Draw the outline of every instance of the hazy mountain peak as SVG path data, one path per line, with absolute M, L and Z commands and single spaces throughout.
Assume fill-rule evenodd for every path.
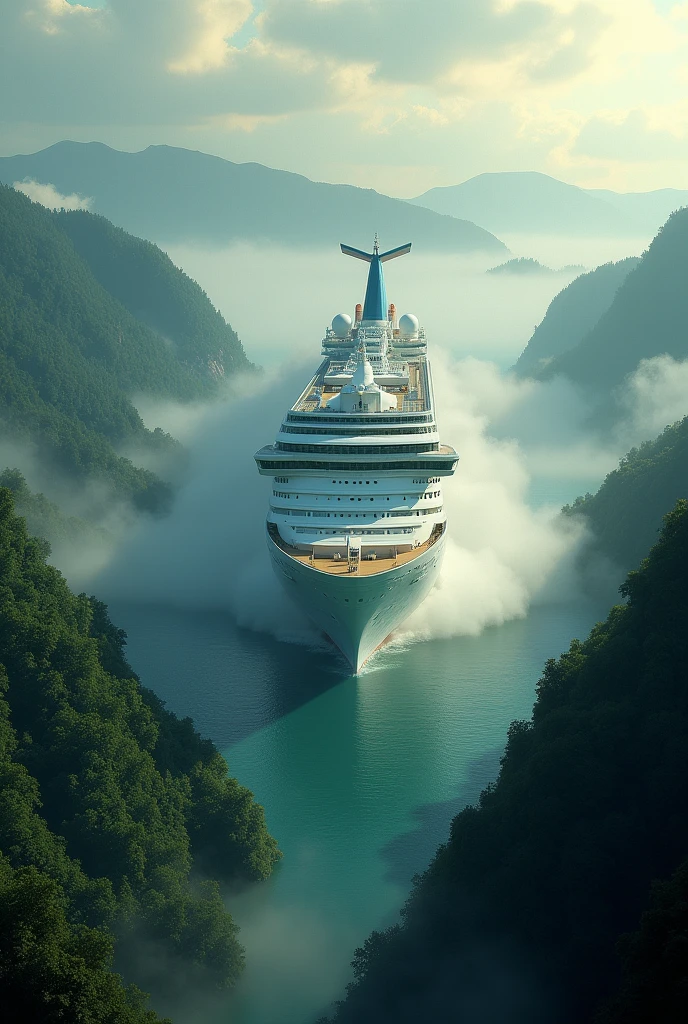
M 0 158 L 0 181 L 10 184 L 27 179 L 54 186 L 61 193 L 91 197 L 91 208 L 128 230 L 155 241 L 169 243 L 188 241 L 223 245 L 238 241 L 260 241 L 296 246 L 335 246 L 345 237 L 353 244 L 368 244 L 373 229 L 389 240 L 412 238 L 418 247 L 427 251 L 507 253 L 506 247 L 490 232 L 467 221 L 450 218 L 367 189 L 312 181 L 305 176 L 255 163 L 237 164 L 216 156 L 171 146 L 151 146 L 139 153 L 124 153 L 99 143 L 62 142 L 32 155 Z

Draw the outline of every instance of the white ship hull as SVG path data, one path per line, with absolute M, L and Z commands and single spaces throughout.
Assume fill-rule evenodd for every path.
M 410 252 L 410 242 L 381 253 L 376 240 L 371 253 L 342 244 L 341 251 L 369 264 L 364 304 L 357 304 L 354 320 L 346 314 L 336 314 L 322 341 L 323 362 L 283 419 L 273 444 L 264 445 L 254 455 L 260 474 L 273 480 L 266 525 L 268 546 L 274 570 L 292 600 L 337 645 L 355 673 L 424 600 L 437 578 L 443 553 L 446 524 L 441 481 L 454 473 L 459 456 L 452 446 L 442 443 L 435 417 L 431 369 L 427 357 L 424 331 L 414 314 L 397 317 L 395 305 L 387 303 L 382 264 Z
M 367 660 L 410 615 L 421 604 L 432 588 L 438 576 L 444 551 L 444 536 L 416 558 L 397 567 L 368 576 L 333 575 L 293 558 L 274 543 L 268 534 L 267 540 L 274 571 L 290 597 L 322 631 L 330 637 L 348 661 L 354 673 L 358 673 Z

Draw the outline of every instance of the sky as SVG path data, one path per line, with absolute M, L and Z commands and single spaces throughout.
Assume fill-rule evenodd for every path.
M 0 153 L 32 152 L 61 140 L 98 141 L 132 152 L 157 143 L 202 150 L 239 162 L 256 161 L 326 181 L 351 183 L 401 197 L 415 196 L 432 187 L 453 184 L 485 171 L 538 170 L 580 186 L 638 192 L 663 187 L 688 188 L 688 3 L 653 0 L 95 0 L 80 4 L 63 0 L 0 0 Z

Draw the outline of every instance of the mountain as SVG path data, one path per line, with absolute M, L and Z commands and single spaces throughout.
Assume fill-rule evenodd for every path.
M 578 344 L 552 359 L 537 375 L 541 380 L 560 374 L 574 381 L 592 395 L 606 396 L 637 368 L 640 360 L 666 354 L 676 359 L 688 358 L 688 291 L 685 286 L 685 268 L 688 261 L 688 209 L 675 212 L 660 230 L 638 263 L 622 281 L 609 308 Z
M 211 393 L 217 380 L 251 368 L 237 335 L 214 307 L 200 286 L 175 265 L 156 245 L 131 235 L 99 216 L 79 210 L 54 214 L 57 226 L 69 237 L 77 253 L 85 262 L 93 275 L 106 291 L 125 307 L 134 318 L 151 328 L 171 348 L 174 358 L 184 369 L 187 376 L 197 376 L 201 393 Z M 188 388 L 181 387 L 178 393 L 182 398 Z
M 688 618 L 688 502 L 682 501 L 666 516 L 664 529 L 652 551 L 621 588 L 627 604 L 616 606 L 583 642 L 574 639 L 567 653 L 545 664 L 531 720 L 512 723 L 498 779 L 453 820 L 448 838 L 423 876 L 417 879 L 399 924 L 369 937 L 353 960 L 354 980 L 333 1018 L 340 1024 L 407 1024 L 418 1021 L 517 1024 L 563 1024 L 680 1021 L 684 1015 L 688 965 L 685 954 L 686 860 L 688 853 L 688 648 L 685 637 Z M 647 1016 L 622 1013 L 636 986 L 645 1004 L 655 991 L 659 1002 Z M 618 941 L 633 928 L 637 936 Z
M 688 498 L 688 417 L 667 427 L 660 436 L 633 449 L 621 460 L 619 467 L 608 475 L 596 494 L 579 498 L 564 510 L 565 514 L 583 516 L 592 534 L 592 544 L 583 551 L 584 563 L 590 563 L 602 553 L 625 573 L 636 564 L 656 539 L 665 509 L 672 507 L 679 499 Z
M 102 218 L 84 212 L 52 213 L 7 186 L 0 186 L 0 432 L 5 439 L 31 446 L 46 478 L 105 481 L 118 498 L 130 500 L 140 509 L 159 510 L 170 500 L 170 488 L 149 471 L 139 468 L 120 454 L 123 448 L 133 452 L 174 455 L 179 446 L 160 430 L 147 431 L 131 399 L 137 393 L 184 401 L 200 399 L 217 393 L 218 378 L 251 367 L 237 338 L 201 290 L 153 245 L 131 237 Z
M 24 521 L 13 513 L 11 491 L 0 487 L 0 890 L 5 894 L 0 910 L 0 972 L 5 1008 L 18 1021 L 150 1022 L 135 993 L 124 994 L 119 979 L 108 973 L 114 951 L 116 968 L 131 982 L 153 988 L 158 999 L 174 1003 L 187 989 L 206 992 L 233 987 L 245 963 L 235 924 L 225 906 L 219 884 L 236 885 L 267 878 L 280 855 L 253 795 L 228 774 L 227 764 L 212 743 L 198 735 L 190 719 L 178 720 L 137 678 L 123 656 L 126 634 L 110 623 L 105 606 L 94 598 L 73 595 L 58 571 L 45 562 L 45 544 L 28 536 Z
M 32 493 L 20 470 L 8 468 L 0 472 L 0 488 L 6 488 L 12 492 L 15 511 L 24 518 L 31 535 L 47 541 L 51 548 L 66 545 L 74 550 L 77 546 L 83 550 L 85 545 L 106 542 L 109 538 L 107 532 L 86 520 L 65 514 L 58 505 L 50 501 L 42 493 Z
M 603 189 L 582 189 L 538 172 L 497 172 L 480 174 L 460 184 L 431 189 L 408 202 L 445 214 L 468 219 L 501 236 L 509 233 L 601 237 L 611 237 L 627 235 L 644 236 L 654 234 L 671 213 L 688 204 L 688 190 L 663 189 L 645 193 L 619 193 Z
M 27 179 L 53 185 L 63 194 L 77 193 L 93 200 L 91 208 L 127 230 L 160 243 L 189 241 L 215 245 L 244 241 L 311 247 L 336 246 L 342 241 L 368 250 L 375 230 L 387 248 L 411 239 L 419 250 L 506 253 L 506 247 L 490 233 L 472 223 L 438 215 L 368 189 L 314 182 L 303 176 L 253 163 L 239 164 L 198 152 L 164 146 L 153 146 L 139 153 L 121 153 L 102 144 L 63 142 L 32 155 L 0 158 L 0 181 L 10 184 Z
M 630 257 L 616 263 L 608 263 L 578 277 L 556 295 L 548 307 L 543 321 L 539 324 L 513 369 L 520 376 L 531 376 L 545 369 L 554 358 L 575 347 L 610 307 L 620 286 L 630 272 L 639 262 L 638 258 Z
M 480 174 L 458 185 L 434 188 L 408 202 L 451 216 L 466 218 L 495 233 L 557 234 L 594 237 L 623 235 L 635 231 L 626 214 L 602 198 L 538 172 L 503 172 Z
M 666 188 L 648 192 L 634 193 L 619 193 L 603 189 L 591 189 L 585 190 L 591 197 L 605 201 L 618 210 L 642 231 L 655 233 L 658 227 L 675 211 L 688 205 L 688 190 Z

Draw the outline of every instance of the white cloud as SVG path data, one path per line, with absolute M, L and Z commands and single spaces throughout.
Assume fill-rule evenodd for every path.
M 626 414 L 618 429 L 619 437 L 627 448 L 655 437 L 668 425 L 688 415 L 688 361 L 678 361 L 667 354 L 649 359 L 642 360 L 634 374 L 628 379 L 621 397 L 621 405 Z
M 82 210 L 89 210 L 93 201 L 92 197 L 83 197 L 77 194 L 63 195 L 51 184 L 43 184 L 31 179 L 13 182 L 13 188 L 25 194 L 33 201 L 41 204 L 49 209 Z
M 661 12 L 648 0 L 295 0 L 270 0 L 264 5 L 245 0 L 113 0 L 96 8 L 59 0 L 0 0 L 0 117 L 5 123 L 5 152 L 17 151 L 9 140 L 33 138 L 42 146 L 63 137 L 95 138 L 128 148 L 150 141 L 197 146 L 228 155 L 261 160 L 331 180 L 352 180 L 400 195 L 409 190 L 396 184 L 399 166 L 415 192 L 489 170 L 538 168 L 591 185 L 656 175 L 658 160 L 650 163 L 632 119 L 622 130 L 607 121 L 633 110 L 653 111 L 645 139 L 675 173 L 683 156 L 683 138 L 671 138 L 671 112 L 688 52 L 687 20 L 668 10 Z M 378 133 L 391 145 L 370 145 Z

